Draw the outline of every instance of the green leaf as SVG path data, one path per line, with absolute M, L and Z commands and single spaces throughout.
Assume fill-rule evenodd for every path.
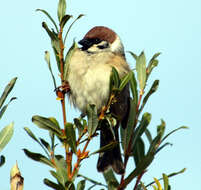
M 41 138 L 40 139 L 39 137 L 40 141 L 45 148 L 50 152 L 51 152 L 51 149 L 49 143 L 45 140 Z
M 57 84 L 56 86 L 56 81 L 52 71 L 50 60 L 50 55 L 48 51 L 45 51 L 45 59 L 48 65 L 49 70 L 51 74 L 52 79 L 53 79 L 54 87 L 56 90 Z
M 141 121 L 137 129 L 135 130 L 133 138 L 133 147 L 135 150 L 135 148 L 137 141 L 142 135 L 145 131 L 149 124 L 151 120 L 151 114 L 147 112 L 143 114 Z
M 137 88 L 137 84 L 134 72 L 132 72 L 131 81 L 130 79 L 130 84 L 132 95 L 136 105 L 138 104 L 138 95 Z
M 73 43 L 69 50 L 68 49 L 68 53 L 66 54 L 64 66 L 64 81 L 68 81 L 68 77 L 69 67 L 70 60 L 73 54 L 78 47 L 76 42 L 74 40 Z
M 142 138 L 139 138 L 136 143 L 135 149 L 133 151 L 133 155 L 135 163 L 136 166 L 142 161 L 145 156 L 145 146 L 143 141 Z
M 55 27 L 56 31 L 59 32 L 58 28 L 55 21 L 54 20 L 49 14 L 48 12 L 42 9 L 36 9 L 36 11 L 39 11 L 44 13 L 51 21 Z
M 186 168 L 183 168 L 183 169 L 177 172 L 172 173 L 166 176 L 169 178 L 182 173 L 185 172 Z M 152 182 L 145 186 L 148 187 L 156 182 L 153 182 L 155 181 Z M 170 186 L 168 186 L 168 190 L 170 190 Z M 163 179 L 164 178 L 160 178 L 159 181 Z
M 54 189 L 55 190 L 65 190 L 65 186 L 64 188 L 61 184 L 57 184 L 46 178 L 43 180 L 43 181 L 45 185 L 47 185 L 49 187 Z
M 115 67 L 112 67 L 111 78 L 112 79 L 112 83 L 113 85 L 112 86 L 116 89 L 118 89 L 120 84 L 120 78 L 118 72 Z
M 102 147 L 96 151 L 90 154 L 91 155 L 99 153 L 108 151 L 114 148 L 114 147 L 118 145 L 118 142 L 112 142 Z
M 1 108 L 7 97 L 13 88 L 17 79 L 17 77 L 14 78 L 9 82 L 5 88 L 3 93 L 0 98 L 0 108 Z
M 99 122 L 97 114 L 97 110 L 95 105 L 88 105 L 87 107 L 87 111 L 88 125 L 88 129 L 89 137 L 90 137 L 95 133 L 98 126 L 98 122 Z
M 149 153 L 157 154 L 156 153 L 156 151 L 158 147 L 160 142 L 161 142 L 161 134 L 158 134 L 153 140 L 151 144 L 150 145 L 148 152 Z
M 150 165 L 154 158 L 154 154 L 152 154 L 151 152 L 149 153 L 139 162 L 137 166 L 129 175 L 125 180 L 124 184 L 123 184 L 122 188 L 125 188 L 132 180 L 143 172 L 144 172 L 145 169 Z
M 70 31 L 75 22 L 80 19 L 80 18 L 84 16 L 83 14 L 80 14 L 71 24 L 68 29 L 65 35 L 64 41 L 64 45 L 65 44 L 68 34 Z
M 5 162 L 5 158 L 2 154 L 0 157 L 0 168 Z
M 119 185 L 119 184 L 112 170 L 113 169 L 109 169 L 105 171 L 104 170 L 103 175 L 108 186 L 108 190 L 116 190 Z
M 59 22 L 61 22 L 61 21 L 64 16 L 66 12 L 66 0 L 59 0 L 57 13 Z
M 162 175 L 163 175 L 164 189 L 164 190 L 168 190 L 169 182 L 168 176 L 167 175 L 163 173 Z
M 127 52 L 130 53 L 132 57 L 136 60 L 137 60 L 138 56 L 134 53 L 130 51 Z
M 146 60 L 144 52 L 143 51 L 140 55 L 139 57 L 138 55 L 136 62 L 136 66 L 137 76 L 138 80 L 141 93 L 144 93 L 144 90 L 146 82 Z
M 75 125 L 78 130 L 78 133 L 79 137 L 83 134 L 84 128 L 84 126 L 82 125 L 80 120 L 76 118 L 74 120 Z
M 166 143 L 161 146 L 156 150 L 156 154 L 160 151 L 165 147 L 169 145 L 172 146 L 173 144 L 166 142 L 168 143 Z
M 58 34 L 53 31 L 54 30 L 50 31 L 50 30 L 45 22 L 43 22 L 42 25 L 43 28 L 45 29 L 49 36 L 51 40 L 51 43 L 55 56 L 59 72 L 60 70 L 60 64 L 59 55 L 60 49 L 60 45 L 58 37 Z
M 7 145 L 13 135 L 14 129 L 13 127 L 14 123 L 12 123 L 2 129 L 0 132 L 0 152 L 1 152 L 3 148 Z
M 132 76 L 132 71 L 131 71 L 121 79 L 120 83 L 119 90 L 122 91 L 126 85 L 127 85 L 130 80 Z
M 127 125 L 127 126 L 124 130 L 121 126 L 120 130 L 121 134 L 122 147 L 124 151 L 125 154 L 128 147 L 129 142 L 131 138 L 132 133 L 133 135 L 133 130 L 135 121 L 136 113 L 136 105 L 134 100 L 130 100 L 130 108 L 128 120 Z
M 16 97 L 12 97 L 9 102 L 5 105 L 3 107 L 0 111 L 0 119 L 1 119 L 7 108 L 11 101 L 16 100 L 14 99 L 18 99 Z
M 81 180 L 77 185 L 77 190 L 84 190 L 86 181 L 85 180 Z
M 150 75 L 154 67 L 156 67 L 158 64 L 158 60 L 155 59 L 161 54 L 160 52 L 155 54 L 154 55 L 149 62 L 147 69 L 147 80 Z
M 165 121 L 161 119 L 161 124 L 157 126 L 157 134 L 160 134 L 161 136 L 161 138 L 164 134 L 166 125 Z
M 73 125 L 72 123 L 66 123 L 65 126 L 65 130 L 67 141 L 67 142 L 71 148 L 74 153 L 78 152 L 77 151 L 76 140 L 75 128 L 74 130 Z
M 148 100 L 151 95 L 157 91 L 159 84 L 159 80 L 155 80 L 151 87 L 149 91 L 144 98 L 140 109 L 139 112 L 140 113 L 144 107 Z
M 56 155 L 54 159 L 56 166 L 56 173 L 57 179 L 64 187 L 65 185 L 68 181 L 67 169 L 67 165 L 66 162 L 63 157 L 56 157 Z M 52 175 L 52 172 L 51 173 Z
M 52 120 L 51 122 L 51 119 L 40 116 L 36 116 L 38 115 L 32 117 L 32 122 L 38 126 L 38 127 L 49 131 L 54 133 L 56 135 L 60 137 L 62 136 L 62 132 L 60 128 L 59 130 L 58 127 Z
M 94 184 L 94 185 L 98 185 L 102 186 L 107 187 L 107 186 L 99 182 L 89 178 L 81 174 L 78 174 L 78 177 L 81 177 L 85 179 L 85 181 L 88 181 Z
M 54 166 L 50 160 L 46 157 L 41 154 L 32 152 L 26 149 L 23 149 L 24 152 L 26 156 L 30 158 L 35 161 L 40 162 L 54 168 Z
M 149 130 L 147 128 L 145 131 L 145 134 L 150 144 L 151 144 L 152 140 L 153 140 L 152 137 L 152 136 Z
M 162 139 L 161 143 L 169 136 L 175 132 L 182 129 L 188 129 L 188 127 L 186 126 L 182 126 L 174 130 L 169 133 Z
M 73 15 L 64 15 L 62 18 L 61 22 L 60 23 L 60 27 L 63 28 L 64 28 L 64 27 L 67 22 L 72 16 Z

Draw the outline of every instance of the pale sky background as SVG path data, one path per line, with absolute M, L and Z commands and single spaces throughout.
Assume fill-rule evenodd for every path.
M 166 122 L 167 128 L 166 133 L 182 125 L 190 126 L 189 130 L 179 131 L 167 140 L 174 145 L 163 150 L 156 158 L 142 180 L 146 184 L 152 181 L 154 177 L 160 178 L 163 172 L 167 174 L 187 168 L 186 172 L 169 180 L 173 190 L 201 189 L 201 104 L 200 100 L 201 94 L 200 80 L 201 70 L 201 0 L 130 0 L 104 0 L 100 1 L 88 0 L 67 1 L 67 11 L 75 17 L 81 13 L 87 15 L 76 23 L 71 31 L 66 46 L 70 46 L 74 37 L 77 41 L 82 38 L 87 31 L 96 25 L 102 25 L 110 27 L 119 34 L 127 51 L 132 51 L 138 54 L 144 49 L 147 59 L 157 52 L 162 52 L 159 65 L 152 74 L 149 85 L 156 79 L 160 79 L 160 84 L 157 93 L 153 95 L 144 110 L 152 113 L 152 121 L 150 127 L 151 132 L 156 132 L 156 127 L 162 117 Z M 35 152 L 42 151 L 40 147 L 28 137 L 22 127 L 28 126 L 37 136 L 46 137 L 46 131 L 40 130 L 31 122 L 31 117 L 36 114 L 49 117 L 54 116 L 62 123 L 60 104 L 56 99 L 51 78 L 44 59 L 44 50 L 52 50 L 49 39 L 40 22 L 49 20 L 42 14 L 34 10 L 38 8 L 45 9 L 57 20 L 57 1 L 41 0 L 28 1 L 23 0 L 19 1 L 0 1 L 0 41 L 1 45 L 0 58 L 1 71 L 0 76 L 0 92 L 13 77 L 19 77 L 10 97 L 15 95 L 18 99 L 12 102 L 0 123 L 1 128 L 13 121 L 15 125 L 15 132 L 11 141 L 1 153 L 6 156 L 7 160 L 6 164 L 0 168 L 0 190 L 9 190 L 9 177 L 10 169 L 17 160 L 22 174 L 25 179 L 25 190 L 48 189 L 43 183 L 43 177 L 50 177 L 49 170 L 51 168 L 28 159 L 21 149 L 26 148 Z M 83 163 L 80 173 L 104 182 L 101 174 L 96 172 L 96 165 L 97 155 Z M 68 114 L 68 120 L 80 114 L 71 110 Z M 96 151 L 100 144 L 96 141 L 88 147 Z M 128 55 L 127 59 L 133 68 L 133 59 Z M 51 62 L 55 65 L 53 54 L 51 54 Z M 53 67 L 55 76 L 58 74 L 56 67 Z M 133 163 L 131 159 L 130 168 Z

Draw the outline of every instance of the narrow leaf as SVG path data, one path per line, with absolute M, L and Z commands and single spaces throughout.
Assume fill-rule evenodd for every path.
M 182 126 L 174 130 L 169 133 L 163 138 L 161 142 L 162 142 L 169 136 L 175 132 L 182 129 L 188 129 L 188 127 L 186 126 Z
M 136 168 L 133 170 L 125 180 L 124 184 L 123 184 L 122 188 L 125 188 L 132 180 L 143 172 L 144 172 L 145 169 L 150 165 L 154 158 L 154 154 L 150 153 L 148 153 L 144 158 L 142 161 L 140 161 Z
M 64 16 L 66 12 L 66 0 L 59 0 L 57 13 L 59 22 L 61 22 L 61 21 Z
M 90 154 L 91 155 L 99 153 L 108 151 L 114 148 L 114 147 L 118 145 L 118 142 L 112 142 L 102 147 L 96 151 Z
M 1 119 L 7 108 L 10 103 L 11 102 L 16 99 L 18 98 L 14 97 L 12 98 L 11 98 L 9 102 L 5 105 L 3 107 L 0 111 L 0 119 Z
M 54 159 L 56 166 L 56 173 L 58 178 L 57 179 L 64 187 L 65 185 L 66 184 L 68 180 L 67 171 L 67 166 L 66 162 L 63 157 L 55 157 Z
M 75 22 L 80 19 L 80 18 L 84 16 L 83 14 L 80 14 L 71 24 L 68 29 L 65 35 L 64 41 L 64 45 L 65 44 L 68 34 L 70 31 Z
M 122 147 L 124 151 L 124 153 L 125 153 L 128 147 L 129 142 L 131 138 L 132 133 L 133 135 L 133 130 L 136 114 L 136 105 L 134 100 L 130 100 L 130 108 L 128 120 L 127 125 L 127 126 L 124 130 L 121 126 L 120 130 L 121 134 Z
M 53 164 L 49 159 L 42 155 L 41 154 L 32 152 L 26 149 L 23 149 L 24 152 L 26 156 L 30 158 L 35 161 L 40 162 L 44 164 L 49 165 L 49 166 L 54 168 L 54 165 Z
M 14 129 L 13 127 L 14 123 L 12 123 L 2 129 L 0 132 L 0 153 L 4 147 L 5 147 L 10 140 L 13 135 Z
M 130 81 L 130 85 L 133 98 L 135 101 L 136 106 L 138 102 L 138 95 L 137 88 L 137 84 L 134 72 L 132 72 L 131 80 Z
M 139 138 L 136 143 L 135 149 L 133 151 L 133 155 L 135 163 L 136 166 L 142 161 L 145 156 L 145 146 L 143 141 L 142 138 Z
M 158 60 L 155 59 L 162 53 L 158 53 L 154 54 L 154 55 L 149 62 L 148 66 L 147 67 L 147 80 L 148 78 L 149 77 L 151 73 L 155 66 L 156 67 L 158 64 Z
M 182 173 L 185 172 L 186 168 L 183 169 L 178 172 L 175 172 L 168 175 L 167 174 L 168 179 L 169 177 L 173 177 L 174 176 Z M 156 182 L 153 182 L 155 181 L 152 182 L 145 186 L 148 187 Z M 163 179 L 164 178 L 160 178 L 159 181 Z M 170 186 L 167 187 L 170 188 Z M 169 189 L 168 188 L 168 190 L 169 190 Z
M 152 140 L 153 140 L 152 137 L 152 136 L 149 130 L 147 128 L 145 131 L 145 134 L 150 144 L 151 144 Z
M 50 55 L 48 51 L 45 51 L 45 59 L 48 65 L 49 70 L 51 74 L 52 79 L 53 79 L 54 87 L 56 90 L 57 84 L 56 86 L 56 81 L 52 71 L 50 60 Z
M 117 68 L 112 67 L 112 74 L 111 72 L 113 85 L 117 90 L 119 88 L 120 82 L 120 78 L 117 70 L 115 69 Z
M 36 11 L 39 11 L 44 13 L 51 21 L 55 27 L 56 31 L 59 32 L 58 28 L 55 21 L 54 20 L 49 14 L 48 12 L 42 9 L 36 9 Z
M 5 88 L 3 93 L 0 98 L 0 108 L 1 108 L 7 97 L 13 88 L 17 79 L 17 77 L 14 78 L 9 82 Z
M 55 123 L 51 121 L 51 119 L 39 116 L 35 115 L 37 116 L 33 116 L 32 118 L 32 122 L 36 124 L 38 127 L 52 132 L 58 136 L 62 136 L 62 132 L 60 128 L 59 130 L 58 127 Z
M 36 137 L 33 133 L 28 127 L 24 127 L 24 129 L 30 137 L 40 145 L 48 157 L 49 157 L 49 155 L 47 151 L 41 143 Z
M 85 180 L 81 180 L 77 185 L 77 190 L 84 190 L 86 181 Z
M 72 16 L 70 15 L 64 15 L 62 18 L 61 22 L 60 23 L 60 27 L 63 28 L 64 28 L 64 27 L 67 22 Z
M 84 127 L 81 123 L 79 119 L 75 118 L 74 121 L 75 125 L 78 130 L 78 134 L 80 137 L 83 133 L 84 129 Z
M 162 187 L 158 179 L 156 178 L 154 178 L 154 180 L 158 188 L 158 190 L 162 190 Z
M 67 81 L 68 81 L 68 77 L 69 67 L 69 63 L 72 56 L 75 51 L 78 47 L 76 42 L 74 40 L 73 43 L 69 50 L 68 49 L 68 53 L 66 54 L 64 66 L 64 80 Z
M 51 188 L 55 190 L 64 190 L 66 189 L 62 186 L 63 185 L 57 184 L 46 178 L 43 180 L 43 181 L 45 185 L 46 185 Z
M 160 134 L 162 138 L 163 134 L 164 136 L 165 128 L 166 124 L 164 120 L 161 119 L 161 124 L 157 126 L 157 134 Z
M 105 171 L 104 170 L 103 175 L 108 186 L 108 190 L 116 190 L 119 185 L 119 184 L 112 170 L 113 169 L 109 169 Z
M 139 82 L 139 85 L 141 93 L 144 93 L 144 90 L 146 82 L 146 60 L 144 52 L 143 51 L 140 55 L 140 56 L 137 57 L 136 64 L 137 77 Z
M 139 112 L 140 113 L 144 107 L 148 100 L 151 95 L 157 91 L 159 84 L 159 80 L 155 80 L 151 87 L 149 91 L 144 98 L 140 109 Z
M 77 151 L 76 142 L 76 138 L 75 129 L 73 128 L 73 124 L 71 123 L 66 123 L 65 127 L 66 139 L 67 137 L 67 142 L 72 149 L 72 150 L 75 154 Z
M 162 175 L 163 175 L 164 189 L 164 190 L 168 190 L 169 182 L 168 176 L 167 175 L 163 173 Z
M 137 60 L 138 56 L 134 53 L 130 51 L 127 52 L 130 53 L 132 57 L 136 60 Z
M 148 126 L 151 120 L 151 114 L 147 112 L 143 114 L 140 124 L 136 130 L 135 130 L 133 138 L 133 148 L 135 148 L 137 140 L 139 139 L 144 132 Z
M 130 80 L 132 76 L 132 71 L 131 71 L 121 79 L 119 89 L 121 92 Z
M 95 133 L 98 126 L 98 120 L 99 122 L 97 114 L 97 110 L 95 106 L 96 105 L 88 105 L 87 108 L 88 125 L 88 130 L 89 136 L 91 136 Z
M 41 143 L 42 143 L 45 148 L 50 152 L 51 152 L 51 149 L 49 143 L 45 140 L 41 138 L 39 138 Z
M 102 186 L 107 187 L 107 186 L 99 182 L 89 178 L 81 174 L 78 174 L 78 177 L 81 177 L 85 179 L 85 180 L 90 182 L 96 185 L 98 185 Z

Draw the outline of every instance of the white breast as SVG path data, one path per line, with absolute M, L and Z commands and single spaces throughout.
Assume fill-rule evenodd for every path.
M 72 101 L 75 107 L 79 108 L 81 112 L 85 113 L 87 104 L 95 104 L 99 112 L 103 106 L 107 104 L 109 93 L 109 85 L 112 66 L 109 62 L 114 57 L 114 53 L 103 52 L 105 53 L 92 54 L 88 54 L 78 49 L 76 50 L 71 59 L 69 67 L 69 73 L 68 80 L 71 90 L 70 100 Z M 127 66 L 128 70 L 124 68 L 122 73 L 126 74 L 129 69 Z M 115 68 L 119 63 L 114 63 Z

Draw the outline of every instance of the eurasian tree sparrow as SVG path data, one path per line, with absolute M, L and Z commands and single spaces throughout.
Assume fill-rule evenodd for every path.
M 110 94 L 109 86 L 112 67 L 115 67 L 119 74 L 120 78 L 126 75 L 130 70 L 125 58 L 124 48 L 118 35 L 109 28 L 101 26 L 96 26 L 89 31 L 79 43 L 82 47 L 75 50 L 69 62 L 69 70 L 68 81 L 71 90 L 69 96 L 71 102 L 84 114 L 86 113 L 87 104 L 95 104 L 99 114 L 103 106 L 107 105 Z M 118 121 L 115 127 L 114 126 L 115 140 L 106 120 L 104 125 L 101 125 L 100 140 L 100 147 L 104 146 L 114 141 L 114 140 L 119 142 L 118 128 L 121 123 L 122 128 L 126 128 L 129 109 L 129 86 L 128 84 L 116 98 L 116 102 L 110 106 L 110 111 Z M 117 174 L 124 174 L 124 168 L 121 156 L 119 144 L 112 149 L 103 153 L 100 153 L 97 165 L 98 171 L 102 172 L 111 166 Z

